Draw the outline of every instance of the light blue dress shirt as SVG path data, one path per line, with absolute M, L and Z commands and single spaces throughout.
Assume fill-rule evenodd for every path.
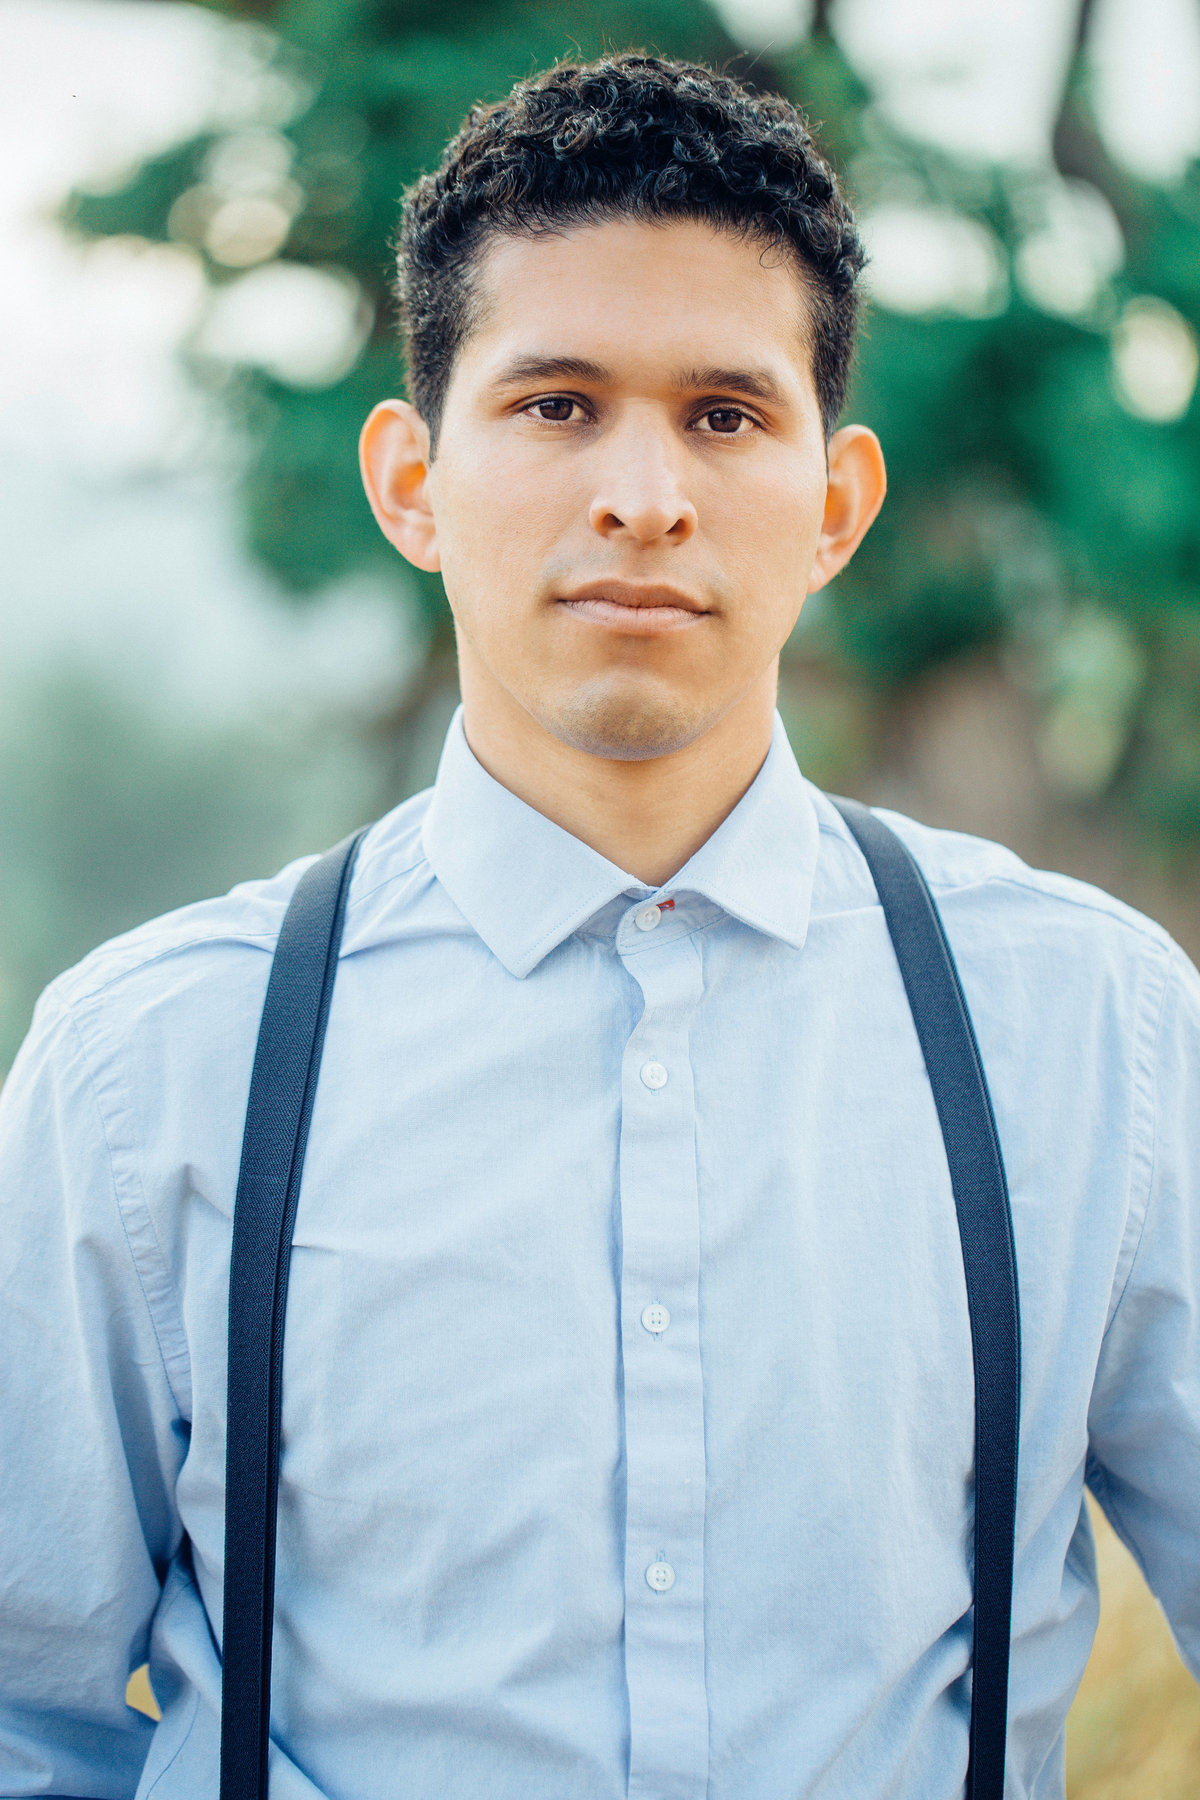
M 295 1235 L 286 1348 L 271 1800 L 953 1800 L 963 1792 L 969 1703 L 973 1422 L 972 1365 L 959 1241 L 941 1138 L 900 977 L 866 867 L 834 808 L 800 776 L 781 728 L 749 793 L 674 881 L 653 893 L 493 782 L 453 723 L 436 784 L 373 827 L 356 870 Z M 0 1793 L 203 1800 L 217 1793 L 226 1305 L 232 1203 L 258 1014 L 295 866 L 118 938 L 52 985 L 2 1096 L 0 1253 L 4 1369 L 0 1419 Z M 1085 1479 L 1142 1563 L 1194 1671 L 1200 1651 L 1200 982 L 1162 930 L 1092 888 L 1030 870 L 1000 847 L 891 818 L 927 871 L 955 950 L 991 1085 L 1011 1186 L 1023 1311 L 1024 1379 L 1007 1796 L 1062 1797 L 1064 1716 L 1087 1658 L 1098 1608 Z M 127 1674 L 148 1656 L 164 1716 L 157 1728 L 122 1703 Z

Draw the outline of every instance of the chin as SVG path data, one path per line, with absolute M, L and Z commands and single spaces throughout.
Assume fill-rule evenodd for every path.
M 641 761 L 666 756 L 681 750 L 701 737 L 720 718 L 720 708 L 703 708 L 670 696 L 580 693 L 541 715 L 540 723 L 560 741 L 584 752 L 616 760 Z

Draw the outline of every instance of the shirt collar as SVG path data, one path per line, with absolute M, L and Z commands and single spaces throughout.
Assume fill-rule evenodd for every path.
M 422 834 L 425 854 L 436 877 L 474 930 L 512 975 L 524 978 L 552 950 L 619 895 L 698 893 L 747 924 L 799 949 L 807 933 L 819 834 L 816 811 L 777 714 L 769 753 L 750 788 L 726 819 L 671 881 L 654 891 L 519 799 L 486 772 L 467 745 L 460 708 L 450 724 Z

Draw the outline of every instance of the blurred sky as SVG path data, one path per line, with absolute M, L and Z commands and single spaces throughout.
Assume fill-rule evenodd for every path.
M 188 253 L 120 244 L 73 245 L 54 222 L 53 212 L 71 186 L 114 184 L 137 157 L 186 136 L 216 115 L 234 122 L 262 105 L 262 75 L 253 45 L 196 7 L 115 0 L 8 0 L 0 6 L 0 605 L 0 693 L 66 657 L 150 707 L 232 715 L 273 705 L 370 704 L 391 691 L 406 662 L 403 613 L 383 594 L 350 587 L 311 612 L 280 606 L 268 578 L 239 553 L 227 490 L 229 456 L 177 361 L 177 347 L 198 325 L 205 287 Z
M 219 117 L 230 123 L 293 103 L 264 76 L 261 39 L 190 6 L 117 0 L 0 0 L 0 656 L 0 690 L 65 655 L 135 689 L 143 705 L 213 712 L 326 703 L 372 704 L 405 667 L 402 615 L 382 593 L 351 587 L 311 612 L 278 606 L 269 581 L 237 551 L 225 476 L 230 452 L 177 364 L 176 347 L 193 333 L 219 337 L 230 357 L 261 355 L 264 318 L 302 378 L 317 379 L 344 354 L 353 319 L 331 284 L 301 280 L 286 304 L 246 277 L 239 311 L 205 319 L 206 284 L 186 249 L 70 244 L 53 221 L 53 210 L 71 185 L 115 184 L 133 161 Z M 839 0 L 833 21 L 846 50 L 897 124 L 981 159 L 1044 163 L 1076 11 L 1075 0 Z M 1195 0 L 1098 0 L 1095 43 L 1098 112 L 1111 153 L 1122 160 L 1129 137 L 1142 175 L 1169 181 L 1200 148 L 1200 9 Z M 725 19 L 751 50 L 800 36 L 810 11 L 802 0 L 719 0 Z M 929 281 L 929 266 L 904 268 L 921 251 L 909 240 L 874 244 L 881 284 Z

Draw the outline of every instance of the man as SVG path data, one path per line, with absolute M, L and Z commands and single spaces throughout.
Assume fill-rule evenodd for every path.
M 627 56 L 538 77 L 476 114 L 407 201 L 400 258 L 412 401 L 383 401 L 363 429 L 363 478 L 380 527 L 410 562 L 442 572 L 458 635 L 463 697 L 435 784 L 367 835 L 353 882 L 292 1252 L 285 1363 L 271 1775 L 272 1800 L 705 1800 L 949 1800 L 963 1792 L 970 1699 L 974 1404 L 963 1265 L 943 1144 L 901 979 L 867 867 L 834 806 L 801 778 L 773 711 L 778 656 L 806 597 L 848 561 L 884 498 L 883 458 L 869 430 L 836 426 L 851 351 L 860 245 L 837 187 L 792 109 L 700 69 Z M 186 1798 L 215 1794 L 219 1727 L 226 1315 L 233 1199 L 258 1014 L 297 866 L 117 939 L 52 986 L 4 1094 L 4 1618 L 0 1644 L 0 1793 Z M 1200 983 L 1162 931 L 1089 887 L 1031 871 L 999 847 L 893 820 L 935 892 L 971 1008 L 1007 1163 L 1021 1285 L 1023 1384 L 1007 1794 L 1062 1795 L 1063 1724 L 1097 1618 L 1085 1479 L 1140 1558 L 1194 1669 L 1200 1666 L 1200 1136 L 1188 1098 L 1200 1049 Z M 123 1707 L 125 1678 L 149 1653 L 159 1726 Z

